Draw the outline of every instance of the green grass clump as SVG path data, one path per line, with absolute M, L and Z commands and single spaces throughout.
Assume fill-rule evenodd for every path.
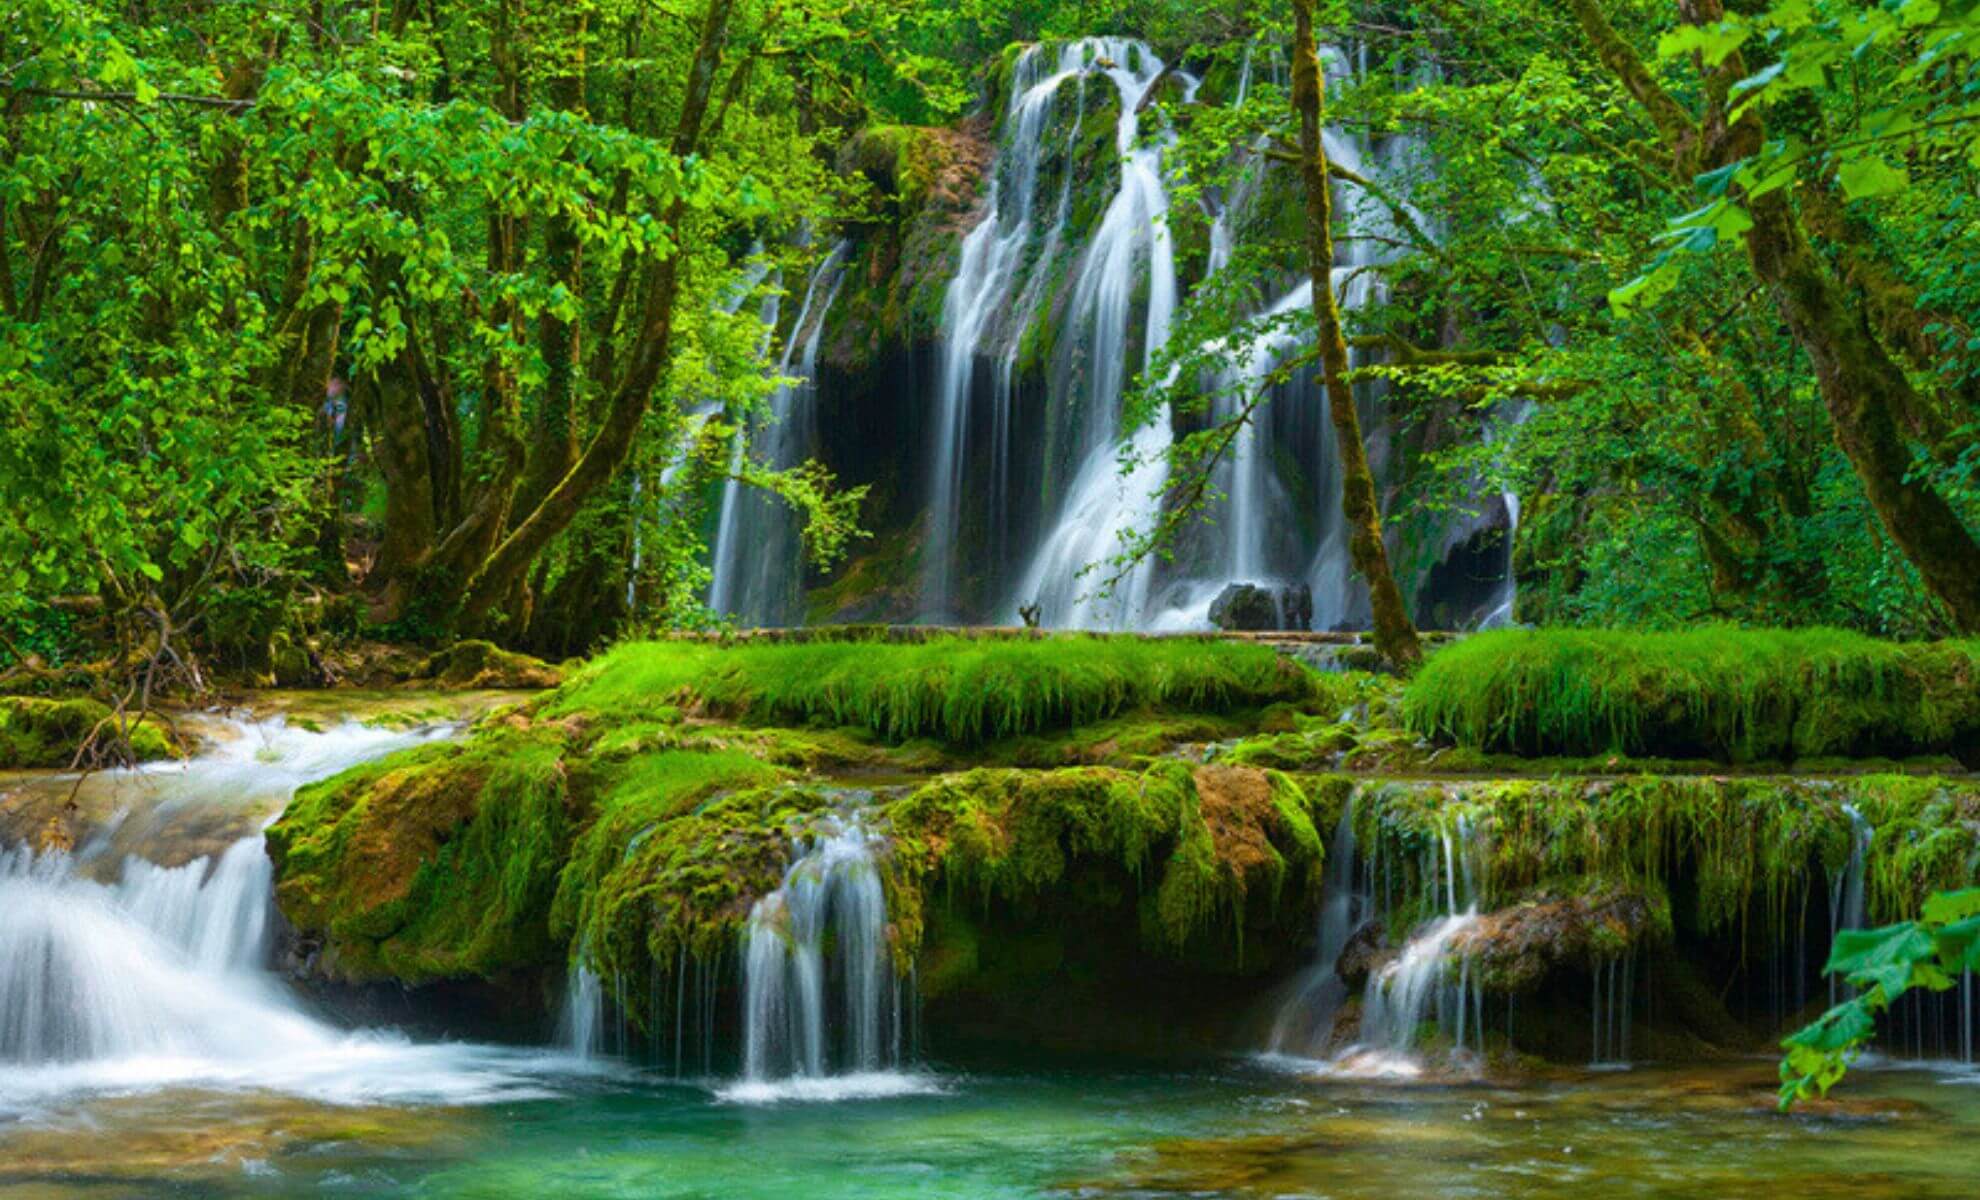
M 1476 635 L 1436 652 L 1406 688 L 1403 720 L 1418 732 L 1484 750 L 1531 755 L 1621 754 L 1787 762 L 1807 758 L 1952 754 L 1980 766 L 1980 642 L 1893 643 L 1835 630 L 1745 630 L 1717 627 L 1674 633 L 1568 630 L 1509 630 Z
M 962 745 L 1087 724 L 1133 710 L 1211 712 L 1312 700 L 1321 686 L 1315 674 L 1285 660 L 1268 647 L 1200 639 L 1149 639 L 1065 635 L 1052 637 L 999 639 L 939 638 L 917 643 L 855 642 L 762 643 L 727 646 L 693 642 L 651 642 L 622 645 L 594 662 L 548 700 L 544 712 L 620 721 L 671 704 L 750 722 L 861 727 L 892 742 L 931 736 Z

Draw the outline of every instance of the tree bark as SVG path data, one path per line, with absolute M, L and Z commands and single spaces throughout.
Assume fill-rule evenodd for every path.
M 1392 570 L 1383 540 L 1378 500 L 1363 441 L 1349 375 L 1350 363 L 1332 284 L 1333 246 L 1329 167 L 1323 142 L 1325 86 L 1314 38 L 1312 0 L 1293 0 L 1295 27 L 1292 100 L 1300 122 L 1300 171 L 1304 185 L 1306 248 L 1326 392 L 1343 471 L 1343 514 L 1349 525 L 1351 560 L 1370 585 L 1376 646 L 1384 656 L 1406 670 L 1421 661 L 1421 648 Z
M 610 402 L 604 418 L 574 466 L 494 550 L 466 584 L 459 617 L 466 628 L 485 628 L 496 603 L 510 594 L 543 548 L 574 519 L 586 498 L 611 478 L 629 455 L 640 424 L 671 359 L 675 304 L 680 290 L 684 252 L 679 232 L 688 212 L 684 196 L 671 202 L 664 219 L 675 247 L 650 270 L 640 292 L 644 298 L 632 363 Z M 671 148 L 676 159 L 685 162 L 699 146 L 735 0 L 709 0 Z
M 1900 430 L 1899 418 L 1926 409 L 1903 370 L 1872 331 L 1871 315 L 1863 295 L 1844 285 L 1814 249 L 1785 188 L 1746 201 L 1753 226 L 1744 235 L 1750 263 L 1812 367 L 1839 445 L 1850 461 L 1888 536 L 1918 571 L 1927 589 L 1943 604 L 1954 626 L 1965 633 L 1980 633 L 1980 544 L 1945 499 L 1926 482 L 1912 477 L 1913 459 Z M 1568 0 L 1583 33 L 1597 57 L 1637 101 L 1666 138 L 1674 159 L 1685 173 L 1714 168 L 1758 151 L 1766 136 L 1756 107 L 1729 124 L 1724 119 L 1724 95 L 1714 81 L 1745 76 L 1743 57 L 1735 51 L 1707 79 L 1710 107 L 1703 125 L 1694 123 L 1648 72 L 1629 45 L 1610 26 L 1594 0 Z M 1703 25 L 1723 17 L 1721 0 L 1680 0 L 1682 19 Z

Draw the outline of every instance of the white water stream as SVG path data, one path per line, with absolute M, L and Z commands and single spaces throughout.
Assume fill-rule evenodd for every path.
M 82 1094 L 176 1087 L 287 1092 L 333 1103 L 400 1102 L 474 1103 L 538 1093 L 549 1058 L 540 1052 L 467 1045 L 417 1045 L 397 1033 L 340 1030 L 318 1016 L 268 970 L 271 870 L 258 830 L 299 786 L 390 751 L 451 734 L 449 726 L 400 731 L 348 724 L 317 734 L 274 721 L 221 723 L 217 745 L 188 763 L 102 773 L 85 782 L 120 815 L 75 850 L 38 853 L 21 844 L 0 849 L 0 1116 L 26 1112 Z M 178 858 L 184 828 L 247 829 L 216 852 L 166 867 L 152 860 Z

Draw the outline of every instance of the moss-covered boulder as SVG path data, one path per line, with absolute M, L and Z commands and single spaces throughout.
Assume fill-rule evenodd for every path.
M 1476 635 L 1436 652 L 1407 687 L 1402 710 L 1411 729 L 1475 748 L 1525 754 L 1589 755 L 1602 753 L 1791 762 L 1822 758 L 1948 754 L 1980 767 L 1980 640 L 1898 644 L 1835 630 L 1745 630 L 1715 628 L 1673 633 L 1578 630 L 1512 630 Z
M 87 739 L 92 741 L 93 753 L 86 756 L 86 766 L 128 758 L 139 763 L 173 757 L 177 752 L 171 737 L 153 718 L 126 725 L 103 703 L 87 698 L 51 699 L 32 697 L 0 697 L 0 769 L 68 768 Z
M 422 686 L 436 686 L 459 689 L 502 689 L 531 690 L 555 687 L 563 681 L 560 669 L 528 655 L 504 650 L 485 640 L 465 640 L 454 644 L 428 657 L 413 677 Z
M 276 872 L 276 902 L 316 955 L 309 972 L 333 979 L 418 981 L 492 975 L 560 962 L 563 949 L 549 941 L 548 908 L 580 815 L 561 729 L 498 724 L 464 743 L 423 745 L 302 789 L 264 836 Z
M 1539 888 L 1512 905 L 1482 915 L 1476 924 L 1452 940 L 1453 953 L 1471 959 L 1473 976 L 1486 994 L 1504 995 L 1534 992 L 1549 976 L 1562 969 L 1578 975 L 1646 948 L 1669 942 L 1671 931 L 1669 904 L 1661 889 L 1651 886 L 1633 887 L 1602 881 Z

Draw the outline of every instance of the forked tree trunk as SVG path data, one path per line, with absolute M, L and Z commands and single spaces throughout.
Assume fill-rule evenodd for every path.
M 1392 662 L 1407 670 L 1421 661 L 1421 647 L 1386 553 L 1376 490 L 1368 462 L 1349 376 L 1350 364 L 1332 283 L 1333 248 L 1329 169 L 1322 137 L 1325 110 L 1324 83 L 1314 37 L 1312 0 L 1293 0 L 1296 30 L 1293 60 L 1293 103 L 1300 121 L 1300 170 L 1305 192 L 1306 246 L 1325 387 L 1343 473 L 1343 514 L 1349 526 L 1351 562 L 1369 584 L 1377 649 Z

